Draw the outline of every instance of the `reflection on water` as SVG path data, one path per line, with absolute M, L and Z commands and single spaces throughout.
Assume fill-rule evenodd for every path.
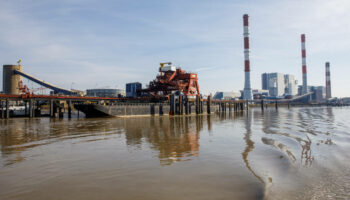
M 262 112 L 257 109 L 252 109 L 247 112 L 241 112 L 207 116 L 126 118 L 82 119 L 13 119 L 0 121 L 0 197 L 7 199 L 36 199 L 59 198 L 63 192 L 70 199 L 85 199 L 110 198 L 118 191 L 118 197 L 124 199 L 179 199 L 185 195 L 190 199 L 289 199 L 290 195 L 298 199 L 310 199 L 327 195 L 333 198 L 350 198 L 350 181 L 349 160 L 350 140 L 348 120 L 348 108 L 291 108 L 293 109 L 266 110 Z M 101 196 L 86 195 L 88 191 L 94 191 Z

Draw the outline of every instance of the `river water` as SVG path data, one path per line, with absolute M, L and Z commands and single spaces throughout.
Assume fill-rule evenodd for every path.
M 73 199 L 77 200 L 84 199 L 218 199 L 350 199 L 350 108 L 317 107 L 319 108 L 285 108 L 265 110 L 253 109 L 243 112 L 223 115 L 174 117 L 103 118 L 97 119 L 51 119 L 45 118 L 0 120 L 0 199 Z

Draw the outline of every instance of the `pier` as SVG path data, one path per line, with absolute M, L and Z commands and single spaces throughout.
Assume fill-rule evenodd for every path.
M 170 100 L 161 102 L 152 102 L 151 99 L 129 98 L 114 98 L 92 97 L 44 95 L 18 95 L 0 94 L 1 118 L 9 118 L 14 116 L 11 114 L 10 105 L 24 105 L 25 109 L 25 113 L 23 117 L 27 117 L 31 118 L 36 117 L 40 117 L 63 118 L 65 112 L 69 118 L 71 118 L 73 108 L 75 108 L 79 111 L 82 107 L 88 108 L 90 106 L 99 106 L 104 113 L 100 115 L 92 113 L 92 115 L 87 117 L 114 115 L 108 109 L 111 107 L 122 116 L 141 115 L 177 115 L 210 114 L 214 113 L 243 111 L 248 108 L 248 102 L 244 100 L 212 100 L 210 95 L 207 99 L 203 99 L 198 96 L 194 99 L 189 99 L 184 96 L 174 95 L 176 94 L 170 96 Z M 48 114 L 42 115 L 43 106 L 48 108 Z

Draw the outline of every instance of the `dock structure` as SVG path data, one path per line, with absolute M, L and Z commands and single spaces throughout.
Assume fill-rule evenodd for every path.
M 128 98 L 91 97 L 46 95 L 27 95 L 5 94 L 0 94 L 1 118 L 7 118 L 15 116 L 10 113 L 10 105 L 24 104 L 25 113 L 23 116 L 31 118 L 45 116 L 52 118 L 62 118 L 66 112 L 68 118 L 72 118 L 72 113 L 73 107 L 80 111 L 85 113 L 87 117 L 112 116 L 148 115 L 152 116 L 157 115 L 194 115 L 209 114 L 223 112 L 221 113 L 242 111 L 247 107 L 246 100 L 213 100 L 210 95 L 207 99 L 203 99 L 198 96 L 194 99 L 190 99 L 183 95 L 170 95 L 169 101 L 161 102 L 154 102 L 145 100 Z M 45 104 L 47 108 L 47 113 L 43 115 L 42 108 Z
M 321 106 L 320 105 L 330 106 L 330 103 L 318 104 L 299 104 L 292 99 L 274 100 L 263 99 L 261 100 L 216 100 L 209 96 L 205 100 L 199 96 L 192 98 L 182 95 L 172 94 L 168 101 L 154 102 L 149 99 L 130 98 L 91 97 L 52 95 L 32 95 L 0 94 L 0 118 L 5 119 L 15 116 L 10 105 L 24 104 L 24 116 L 29 118 L 38 117 L 63 118 L 65 113 L 68 118 L 72 118 L 72 111 L 74 107 L 78 112 L 83 112 L 86 117 L 93 117 L 116 116 L 120 117 L 131 116 L 158 116 L 167 115 L 174 116 L 211 114 L 216 113 L 227 113 L 242 112 L 247 110 L 251 107 L 261 107 L 262 112 L 270 107 L 275 108 L 276 112 L 280 106 L 284 106 L 289 109 L 291 106 L 300 105 Z M 338 104 L 340 103 L 331 106 L 348 106 L 348 104 Z M 45 105 L 48 113 L 44 114 L 42 111 Z

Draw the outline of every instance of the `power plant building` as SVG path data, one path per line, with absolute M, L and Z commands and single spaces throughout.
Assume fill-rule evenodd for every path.
M 297 79 L 296 81 L 294 75 L 289 74 L 285 74 L 284 76 L 285 88 L 285 95 L 292 95 L 292 96 L 296 95 L 298 91 L 297 90 L 297 83 L 298 85 Z
M 135 83 L 127 83 L 126 86 L 126 97 L 131 97 L 133 98 L 137 97 L 137 90 L 141 90 L 142 88 L 142 84 L 138 82 L 133 82 Z
M 296 95 L 297 93 L 297 88 L 296 84 L 297 82 L 295 80 L 294 75 L 278 73 L 263 73 L 262 76 L 262 89 L 264 90 L 268 90 L 271 97 L 280 97 L 286 95 Z
M 87 89 L 86 92 L 86 96 L 97 97 L 121 97 L 125 96 L 125 91 L 121 89 Z
M 269 90 L 269 92 L 270 96 L 274 97 L 278 97 L 283 95 L 285 91 L 284 80 L 284 75 L 281 73 L 266 73 L 262 74 L 262 89 L 265 90 Z
M 239 99 L 241 95 L 240 93 L 232 92 L 222 92 L 218 91 L 220 92 L 216 92 L 213 97 L 213 99 L 218 100 L 226 100 Z

